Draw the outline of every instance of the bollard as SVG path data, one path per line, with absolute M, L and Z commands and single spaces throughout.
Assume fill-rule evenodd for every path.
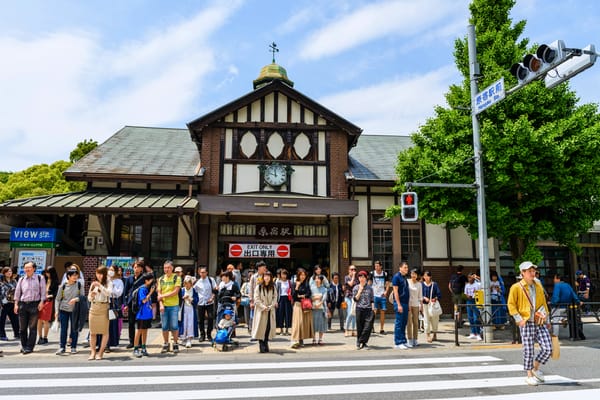
M 458 304 L 454 304 L 454 328 L 455 340 L 455 344 L 456 346 L 460 346 L 459 341 L 458 328 L 459 330 L 459 306 Z
M 578 330 L 577 313 L 577 305 L 572 303 L 568 306 L 569 335 L 569 339 L 573 341 L 575 341 L 579 340 Z

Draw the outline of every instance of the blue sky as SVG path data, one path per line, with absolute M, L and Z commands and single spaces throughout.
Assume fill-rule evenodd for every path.
M 101 143 L 124 125 L 184 128 L 186 123 L 252 90 L 252 83 L 262 67 L 271 61 L 268 45 L 274 41 L 280 49 L 275 61 L 286 68 L 296 89 L 361 127 L 365 134 L 409 135 L 430 116 L 435 105 L 444 105 L 444 95 L 450 84 L 460 82 L 453 60 L 454 39 L 466 36 L 469 0 L 400 0 L 378 1 L 344 0 L 243 0 L 199 1 L 133 0 L 108 2 L 103 0 L 0 0 L 0 52 L 3 60 L 0 64 L 0 171 L 17 171 L 34 164 L 66 159 L 78 141 L 91 138 Z M 534 43 L 548 43 L 562 38 L 568 47 L 583 47 L 591 43 L 600 47 L 600 8 L 594 0 L 518 0 L 512 14 L 513 20 L 528 20 L 524 35 Z M 571 85 L 584 103 L 600 103 L 600 67 L 596 66 L 571 80 Z

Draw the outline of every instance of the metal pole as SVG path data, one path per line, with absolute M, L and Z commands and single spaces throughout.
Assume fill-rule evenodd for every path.
M 468 49 L 470 76 L 471 106 L 471 111 L 473 131 L 473 142 L 475 163 L 475 182 L 477 186 L 477 207 L 478 225 L 480 273 L 481 282 L 484 293 L 484 309 L 482 315 L 482 321 L 484 325 L 484 339 L 486 343 L 492 342 L 492 327 L 486 326 L 491 312 L 491 294 L 489 288 L 489 263 L 488 242 L 486 220 L 485 195 L 483 171 L 482 154 L 480 139 L 480 127 L 476 112 L 476 106 L 475 99 L 478 93 L 477 79 L 480 75 L 479 66 L 477 60 L 475 29 L 473 25 L 468 25 Z

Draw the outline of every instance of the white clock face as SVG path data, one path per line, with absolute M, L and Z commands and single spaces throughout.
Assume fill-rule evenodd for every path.
M 284 184 L 287 180 L 287 172 L 284 166 L 278 164 L 274 164 L 269 166 L 265 169 L 265 174 L 264 176 L 265 182 L 271 186 L 278 187 Z

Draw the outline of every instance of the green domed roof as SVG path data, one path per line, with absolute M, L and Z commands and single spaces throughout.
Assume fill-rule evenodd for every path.
M 262 68 L 258 77 L 258 78 L 253 81 L 254 90 L 265 85 L 276 79 L 280 80 L 293 87 L 294 83 L 288 79 L 286 70 L 279 65 L 273 62 L 273 63 L 267 65 Z

